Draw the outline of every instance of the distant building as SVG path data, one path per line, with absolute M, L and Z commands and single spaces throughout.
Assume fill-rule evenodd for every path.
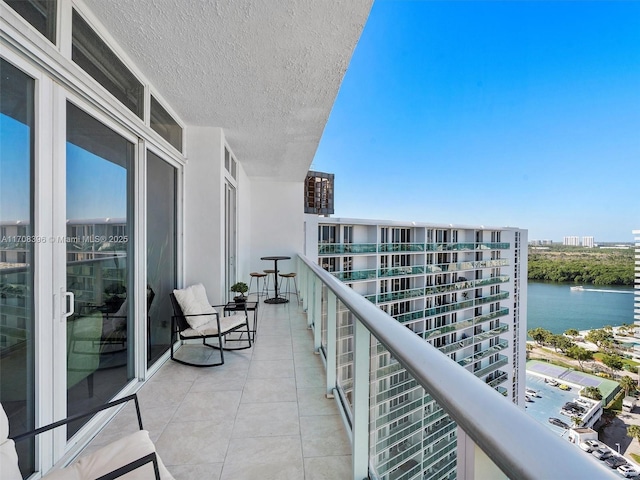
M 594 246 L 594 237 L 592 236 L 583 236 L 582 239 L 582 246 L 584 247 L 593 248 Z
M 634 314 L 634 322 L 636 326 L 640 326 L 640 272 L 638 267 L 636 266 L 635 281 L 635 291 Z M 640 263 L 640 230 L 631 231 L 635 237 L 635 253 L 636 265 Z
M 526 243 L 527 231 L 515 228 L 456 227 L 446 225 L 353 219 L 319 218 L 318 223 L 318 264 L 432 345 L 514 403 L 524 398 L 525 372 L 523 345 L 525 341 L 527 254 L 521 250 Z M 456 475 L 457 428 L 453 420 L 411 377 L 381 345 L 376 344 L 371 357 L 372 368 L 370 409 L 371 413 L 372 465 L 380 479 L 452 478 Z M 352 380 L 353 328 L 347 311 L 338 329 L 338 343 L 344 347 L 344 355 L 338 355 L 338 374 L 348 386 Z M 344 393 L 350 400 L 352 392 L 348 388 Z M 309 229 L 314 220 L 307 219 Z
M 554 241 L 547 239 L 544 240 L 532 240 L 528 243 L 531 245 L 538 245 L 536 246 L 545 245 L 552 245 Z
M 310 214 L 329 215 L 334 213 L 334 174 L 312 171 L 308 171 L 305 182 L 305 199 L 304 212 Z
M 563 238 L 563 245 L 568 246 L 580 246 L 579 237 L 577 236 L 566 236 L 564 237 Z

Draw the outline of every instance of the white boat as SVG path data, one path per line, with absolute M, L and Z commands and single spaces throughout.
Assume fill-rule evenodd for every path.
M 580 291 L 584 290 L 584 287 L 582 286 L 571 286 L 570 289 L 574 291 Z

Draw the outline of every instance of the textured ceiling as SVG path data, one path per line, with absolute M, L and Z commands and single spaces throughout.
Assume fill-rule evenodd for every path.
M 154 87 L 187 125 L 222 127 L 233 151 L 251 177 L 275 177 L 285 180 L 303 180 L 311 162 L 343 77 L 374 0 L 86 0 L 86 4 Z

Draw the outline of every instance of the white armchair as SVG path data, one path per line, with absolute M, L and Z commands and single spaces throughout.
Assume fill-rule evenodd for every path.
M 22 476 L 18 467 L 18 459 L 14 441 L 20 441 L 61 426 L 84 417 L 95 415 L 97 412 L 134 400 L 138 417 L 139 430 L 105 446 L 91 454 L 81 457 L 66 468 L 55 469 L 41 478 L 48 480 L 109 480 L 122 477 L 128 480 L 147 480 L 153 478 L 157 480 L 174 480 L 156 453 L 155 446 L 150 440 L 148 431 L 142 429 L 142 422 L 137 398 L 134 394 L 93 409 L 85 413 L 72 416 L 68 418 L 8 439 L 8 421 L 4 410 L 0 405 L 0 480 L 21 480 Z

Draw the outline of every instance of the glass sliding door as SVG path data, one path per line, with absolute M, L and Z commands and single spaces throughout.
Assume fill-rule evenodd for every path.
M 150 365 L 169 349 L 171 340 L 171 320 L 172 310 L 169 295 L 176 286 L 176 260 L 177 256 L 176 241 L 176 200 L 177 170 L 151 151 L 147 153 L 147 319 L 147 364 Z
M 236 273 L 237 240 L 236 201 L 236 189 L 228 180 L 225 184 L 225 274 L 225 290 L 229 296 L 230 286 L 236 283 Z
M 34 92 L 35 80 L 0 58 L 0 400 L 9 418 L 10 432 L 12 436 L 34 428 L 35 400 L 34 357 L 34 302 L 33 291 L 34 249 L 33 194 Z M 34 471 L 34 442 L 24 441 L 18 445 L 21 472 L 25 475 Z
M 134 335 L 132 263 L 133 257 L 133 167 L 135 151 L 133 144 L 71 103 L 67 103 L 66 184 L 67 243 L 67 291 L 74 294 L 74 312 L 67 320 L 67 411 L 70 415 L 107 402 L 134 377 Z M 79 423 L 68 428 L 68 438 L 83 425 Z

